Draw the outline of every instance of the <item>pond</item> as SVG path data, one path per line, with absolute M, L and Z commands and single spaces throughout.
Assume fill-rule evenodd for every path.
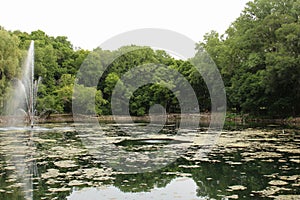
M 41 124 L 33 129 L 17 127 L 0 127 L 0 199 L 66 199 L 70 200 L 83 199 L 180 199 L 186 200 L 199 199 L 300 199 L 300 130 L 296 127 L 292 127 L 272 125 L 249 127 L 244 126 L 228 125 L 211 145 L 206 144 L 207 134 L 205 126 L 195 130 L 183 130 L 179 132 L 176 124 L 168 124 L 158 133 L 153 133 L 145 123 L 125 124 L 117 124 L 103 123 L 97 127 L 85 124 L 58 123 L 56 124 Z

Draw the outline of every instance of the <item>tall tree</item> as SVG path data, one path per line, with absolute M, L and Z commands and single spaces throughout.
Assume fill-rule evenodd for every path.
M 200 44 L 210 53 L 221 70 L 223 76 L 227 87 L 227 92 L 230 106 L 242 112 L 258 114 L 269 114 L 275 116 L 283 116 L 300 115 L 300 109 L 299 103 L 300 99 L 300 61 L 299 57 L 300 33 L 300 24 L 299 20 L 300 10 L 299 1 L 295 0 L 254 0 L 253 2 L 249 2 L 239 18 L 235 21 L 231 25 L 223 36 L 213 33 L 206 35 L 204 42 Z
M 4 101 L 7 94 L 7 90 L 10 85 L 11 80 L 19 75 L 20 69 L 20 61 L 23 54 L 22 53 L 18 48 L 19 42 L 18 38 L 7 31 L 1 28 L 0 33 L 0 109 L 1 107 L 0 112 L 2 112 L 3 111 Z

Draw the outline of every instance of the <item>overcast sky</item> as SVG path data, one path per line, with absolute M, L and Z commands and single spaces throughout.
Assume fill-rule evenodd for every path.
M 126 31 L 142 28 L 162 28 L 172 30 L 178 32 L 187 36 L 196 42 L 202 40 L 203 35 L 211 30 L 215 30 L 223 34 L 228 27 L 240 14 L 246 4 L 250 0 L 183 0 L 179 1 L 173 0 L 108 0 L 104 1 L 98 0 L 29 0 L 7 0 L 1 2 L 0 21 L 0 26 L 4 26 L 6 30 L 19 30 L 29 32 L 40 29 L 52 36 L 66 36 L 75 46 L 90 50 L 98 46 L 103 42 L 111 37 Z

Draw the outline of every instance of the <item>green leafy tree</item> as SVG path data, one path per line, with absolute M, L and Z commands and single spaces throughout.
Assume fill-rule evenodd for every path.
M 299 49 L 300 28 L 299 17 L 300 11 L 299 1 L 295 0 L 286 0 L 282 1 L 272 0 L 256 0 L 249 2 L 239 18 L 229 27 L 224 35 L 220 36 L 214 32 L 206 35 L 204 42 L 199 44 L 205 48 L 220 68 L 225 82 L 229 101 L 229 106 L 241 112 L 257 114 L 268 114 L 274 116 L 294 116 L 299 115 L 300 111 L 299 101 L 300 99 L 299 90 L 300 86 Z
M 5 100 L 7 96 L 7 92 L 9 88 L 11 80 L 20 75 L 20 61 L 23 54 L 22 53 L 18 48 L 19 41 L 18 38 L 7 31 L 3 29 L 0 29 L 0 108 L 1 106 L 0 112 L 4 111 L 3 110 Z
M 76 106 L 76 110 L 80 111 L 80 114 L 102 114 L 102 106 L 103 106 L 108 103 L 107 102 L 102 96 L 102 92 L 94 87 L 86 87 L 83 85 L 77 84 L 74 91 L 75 93 L 74 95 L 76 99 L 73 106 Z

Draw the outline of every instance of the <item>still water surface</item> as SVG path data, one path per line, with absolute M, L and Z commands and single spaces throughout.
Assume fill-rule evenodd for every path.
M 59 123 L 61 124 L 42 124 L 32 130 L 14 127 L 0 127 L 0 199 L 66 199 L 70 200 L 83 199 L 179 199 L 187 200 L 202 199 L 300 199 L 300 132 L 298 128 L 271 125 L 260 127 L 227 126 L 213 146 L 205 145 L 207 135 L 205 127 L 198 130 L 183 130 L 179 135 L 176 125 L 171 124 L 167 126 L 158 134 L 152 133 L 151 130 L 143 131 L 144 123 L 122 125 L 103 123 L 100 127 Z

